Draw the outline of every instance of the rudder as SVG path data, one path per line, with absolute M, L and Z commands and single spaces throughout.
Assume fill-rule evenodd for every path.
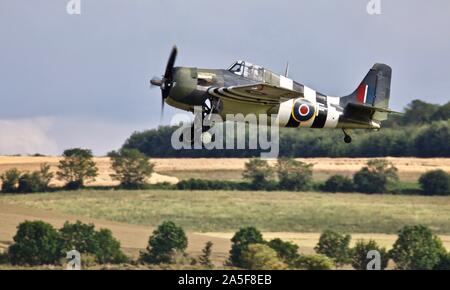
M 344 97 L 345 103 L 357 103 L 371 106 L 379 108 L 389 108 L 390 88 L 391 82 L 392 70 L 389 66 L 385 64 L 381 64 L 377 63 L 372 67 L 358 87 L 351 95 Z

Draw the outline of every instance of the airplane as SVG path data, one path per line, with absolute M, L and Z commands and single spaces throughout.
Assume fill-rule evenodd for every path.
M 213 113 L 220 115 L 225 121 L 227 114 L 253 114 L 257 115 L 264 114 L 271 115 L 276 114 L 276 122 L 280 127 L 297 128 L 333 128 L 342 129 L 345 143 L 351 143 L 352 139 L 349 133 L 351 129 L 367 129 L 380 130 L 382 121 L 386 120 L 389 113 L 397 113 L 389 109 L 390 90 L 392 70 L 388 65 L 379 63 L 374 64 L 358 87 L 350 95 L 339 97 L 326 95 L 293 80 L 288 77 L 288 64 L 284 75 L 278 74 L 262 67 L 243 60 L 234 62 L 228 69 L 208 69 L 188 67 L 174 67 L 175 61 L 178 51 L 175 45 L 170 54 L 164 75 L 160 78 L 155 77 L 150 80 L 151 85 L 160 87 L 162 95 L 161 115 L 164 108 L 164 103 L 182 110 L 194 112 L 194 107 L 201 107 L 201 118 Z M 209 128 L 202 127 L 202 132 L 206 132 Z

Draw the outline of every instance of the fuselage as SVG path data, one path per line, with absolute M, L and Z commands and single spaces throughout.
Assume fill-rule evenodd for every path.
M 344 112 L 346 102 L 343 98 L 328 96 L 320 93 L 283 75 L 278 74 L 259 66 L 242 61 L 238 61 L 227 69 L 209 69 L 182 67 L 173 68 L 174 84 L 165 103 L 174 107 L 188 111 L 193 111 L 195 106 L 201 106 L 207 99 L 214 98 L 220 99 L 220 107 L 217 111 L 225 121 L 229 114 L 277 115 L 277 122 L 280 127 L 340 128 L 379 128 L 379 124 L 369 121 L 361 121 L 346 119 Z M 263 83 L 298 92 L 299 97 L 295 99 L 276 100 L 262 96 L 256 102 L 246 102 L 245 98 L 226 90 L 218 89 L 225 87 L 235 87 Z M 305 104 L 312 113 L 311 118 L 299 120 L 302 116 L 298 114 Z M 299 109 L 297 116 L 293 112 L 293 108 Z

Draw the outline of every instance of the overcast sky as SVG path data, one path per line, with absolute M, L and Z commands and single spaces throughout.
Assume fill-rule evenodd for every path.
M 178 44 L 179 53 L 176 65 L 216 68 L 225 68 L 236 59 L 245 59 L 278 72 L 283 72 L 286 61 L 290 61 L 290 77 L 323 93 L 338 96 L 345 95 L 354 90 L 373 63 L 381 61 L 392 66 L 391 108 L 400 110 L 413 99 L 418 98 L 434 103 L 444 103 L 450 100 L 450 0 L 381 0 L 381 15 L 369 15 L 366 10 L 367 0 L 316 0 L 292 1 L 230 0 L 222 1 L 178 0 L 81 0 L 81 15 L 69 15 L 66 11 L 67 0 L 1 0 L 0 5 L 0 154 L 29 153 L 60 154 L 64 148 L 77 146 L 91 148 L 99 155 L 118 148 L 133 131 L 153 128 L 159 124 L 160 92 L 158 88 L 149 89 L 148 81 L 153 76 L 162 74 L 172 45 Z M 177 110 L 167 108 L 164 122 L 168 123 Z

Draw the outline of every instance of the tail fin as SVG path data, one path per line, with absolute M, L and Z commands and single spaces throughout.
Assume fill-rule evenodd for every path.
M 387 109 L 389 106 L 390 89 L 391 81 L 392 69 L 388 65 L 382 64 L 377 64 L 372 67 L 358 87 L 351 95 L 344 97 L 345 103 L 353 103 L 362 104 L 375 107 Z
M 386 120 L 387 116 L 390 111 L 389 106 L 390 90 L 392 70 L 387 64 L 377 64 L 379 63 L 373 65 L 373 66 L 355 91 L 351 94 L 342 98 L 344 102 L 340 103 L 345 106 L 347 105 L 361 107 L 366 107 L 370 112 L 370 119 L 381 121 Z

